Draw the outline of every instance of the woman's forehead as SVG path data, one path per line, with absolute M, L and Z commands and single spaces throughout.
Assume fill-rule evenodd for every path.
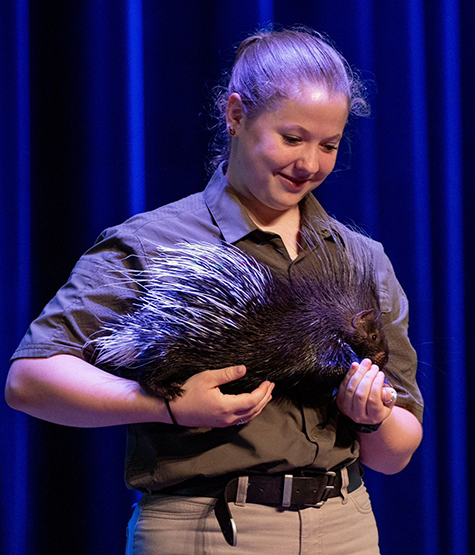
M 289 96 L 279 96 L 268 101 L 267 106 L 253 119 L 257 119 L 266 114 L 282 115 L 307 109 L 311 109 L 314 107 L 323 107 L 337 110 L 339 112 L 349 114 L 349 100 L 344 94 L 332 92 L 322 87 L 310 86 L 303 86 Z

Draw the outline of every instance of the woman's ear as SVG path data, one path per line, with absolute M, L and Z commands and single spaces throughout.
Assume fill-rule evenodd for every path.
M 232 129 L 237 131 L 242 124 L 244 116 L 244 109 L 242 101 L 240 95 L 237 93 L 232 93 L 229 98 L 227 103 L 226 112 L 226 121 L 228 128 Z

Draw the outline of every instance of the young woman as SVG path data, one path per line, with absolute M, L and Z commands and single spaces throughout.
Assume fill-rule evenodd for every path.
M 136 382 L 105 372 L 93 365 L 93 349 L 86 342 L 102 325 L 130 309 L 139 292 L 131 285 L 128 289 L 113 279 L 128 269 L 144 269 L 156 243 L 170 247 L 181 241 L 231 242 L 288 279 L 304 274 L 319 261 L 301 239 L 313 218 L 330 220 L 311 193 L 332 172 L 348 117 L 366 109 L 359 83 L 340 54 L 315 32 L 298 29 L 259 33 L 245 40 L 239 47 L 227 90 L 220 98 L 227 136 L 221 163 L 203 192 L 137 217 L 104 232 L 96 244 L 80 259 L 67 283 L 34 322 L 14 355 L 5 393 L 11 407 L 59 424 L 88 427 L 128 424 L 127 484 L 145 493 L 129 524 L 127 550 L 135 555 L 220 553 L 272 554 L 379 554 L 377 532 L 369 498 L 360 476 L 358 460 L 381 473 L 396 473 L 406 466 L 421 440 L 422 399 L 415 380 L 416 358 L 407 336 L 407 300 L 379 243 L 367 241 L 375 261 L 383 323 L 390 348 L 387 366 L 398 398 L 383 386 L 384 374 L 368 360 L 353 364 L 338 390 L 335 404 L 327 396 L 317 410 L 272 401 L 273 384 L 265 381 L 251 393 L 224 396 L 218 386 L 242 377 L 246 370 L 242 365 L 199 373 L 186 382 L 183 395 L 169 404 L 144 392 Z

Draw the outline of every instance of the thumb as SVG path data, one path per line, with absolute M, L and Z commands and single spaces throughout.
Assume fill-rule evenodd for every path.
M 395 389 L 394 388 L 385 386 L 382 390 L 382 401 L 384 405 L 388 406 L 395 402 L 397 398 L 397 393 Z
M 246 367 L 243 365 L 234 366 L 225 368 L 220 370 L 217 370 L 212 373 L 215 380 L 215 385 L 219 386 L 238 379 L 245 375 L 246 371 Z

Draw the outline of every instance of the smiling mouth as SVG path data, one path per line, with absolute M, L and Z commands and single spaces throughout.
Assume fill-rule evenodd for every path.
M 291 177 L 280 173 L 279 175 L 288 183 L 290 183 L 293 188 L 297 188 L 301 189 L 302 188 L 307 184 L 309 180 L 307 179 L 303 180 Z

